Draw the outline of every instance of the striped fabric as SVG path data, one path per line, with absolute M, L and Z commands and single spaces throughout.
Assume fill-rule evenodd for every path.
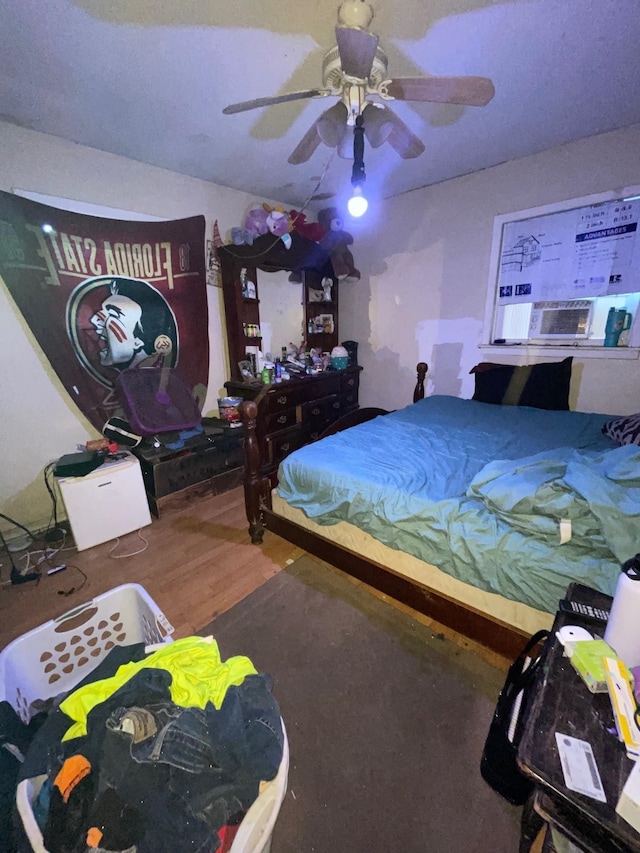
M 130 447 L 135 447 L 142 442 L 142 437 L 134 432 L 128 422 L 121 418 L 114 416 L 109 419 L 104 425 L 102 431 L 104 436 L 110 440 L 122 445 Z
M 603 425 L 602 432 L 614 441 L 621 445 L 630 444 L 636 444 L 640 445 L 640 412 L 632 415 L 616 418 L 609 421 Z

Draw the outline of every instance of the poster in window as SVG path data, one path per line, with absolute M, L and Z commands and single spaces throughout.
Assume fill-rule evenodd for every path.
M 640 199 L 620 199 L 503 223 L 498 275 L 498 300 L 500 304 L 554 300 L 564 300 L 621 294 L 640 290 L 640 246 L 637 233 L 640 214 Z

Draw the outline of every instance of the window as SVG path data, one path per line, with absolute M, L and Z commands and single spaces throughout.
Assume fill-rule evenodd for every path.
M 484 344 L 522 343 L 544 347 L 568 345 L 596 348 L 614 345 L 615 336 L 606 332 L 616 328 L 619 344 L 640 347 L 640 320 L 636 321 L 640 304 L 640 187 L 630 187 L 620 194 L 608 193 L 495 217 L 485 324 Z
M 591 300 L 577 300 L 565 302 L 521 303 L 497 306 L 491 341 L 499 339 L 515 343 L 534 342 L 539 345 L 551 345 L 555 343 L 572 341 L 578 346 L 604 346 L 605 330 L 610 309 L 623 310 L 630 314 L 622 341 L 629 340 L 630 325 L 637 315 L 640 301 L 640 293 L 631 293 L 617 296 L 597 297 Z M 590 302 L 591 308 L 587 315 L 587 325 L 583 332 L 578 317 L 576 317 L 576 326 L 571 326 L 571 319 L 568 315 L 574 312 L 569 308 L 573 304 L 577 306 L 576 314 L 584 317 L 583 302 Z M 544 322 L 532 328 L 531 319 L 535 305 L 545 305 L 544 309 L 538 308 L 538 312 L 545 312 Z M 570 328 L 576 328 L 575 332 L 571 333 Z M 555 329 L 551 324 L 556 321 Z M 563 319 L 567 324 L 562 326 Z

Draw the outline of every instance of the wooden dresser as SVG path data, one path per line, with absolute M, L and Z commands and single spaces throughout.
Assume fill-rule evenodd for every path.
M 248 383 L 232 380 L 225 383 L 228 394 L 257 402 L 258 410 L 256 433 L 260 447 L 260 455 L 264 461 L 261 473 L 270 477 L 272 488 L 276 485 L 278 464 L 291 452 L 317 439 L 328 426 L 343 415 L 358 408 L 359 373 L 362 368 L 356 366 L 338 371 L 331 370 L 267 385 L 260 383 Z
M 139 459 L 151 512 L 158 518 L 165 510 L 178 509 L 195 498 L 211 494 L 219 494 L 235 487 L 242 482 L 244 468 L 243 427 L 230 428 L 227 423 L 216 418 L 202 418 L 203 432 L 182 442 L 180 447 L 166 447 L 180 437 L 178 432 L 160 434 L 161 445 L 155 448 L 151 439 L 146 439 L 131 452 Z

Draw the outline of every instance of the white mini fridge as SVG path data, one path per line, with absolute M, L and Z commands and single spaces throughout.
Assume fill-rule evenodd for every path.
M 139 461 L 130 453 L 123 458 L 105 461 L 101 466 L 85 476 L 58 478 L 58 483 L 78 552 L 124 535 L 151 524 L 151 518 Z

